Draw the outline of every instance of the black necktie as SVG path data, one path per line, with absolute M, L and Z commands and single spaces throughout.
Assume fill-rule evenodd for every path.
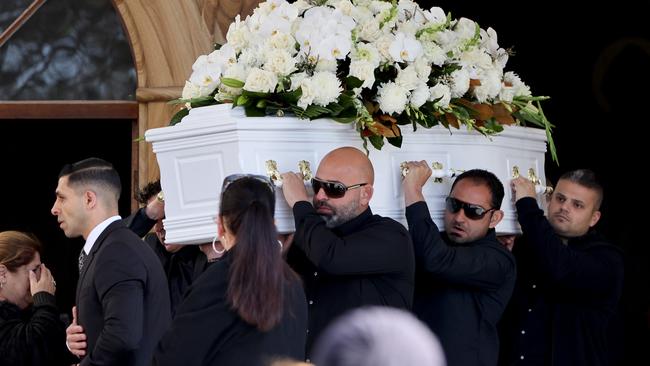
M 84 250 L 82 249 L 79 256 L 78 261 L 79 274 L 80 273 L 81 273 L 84 263 L 85 260 L 87 256 Z

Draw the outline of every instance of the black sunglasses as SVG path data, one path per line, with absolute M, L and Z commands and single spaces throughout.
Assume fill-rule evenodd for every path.
M 494 208 L 486 209 L 478 205 L 464 202 L 452 197 L 447 197 L 445 201 L 447 210 L 452 213 L 456 213 L 463 209 L 466 217 L 472 220 L 481 220 L 488 212 L 498 209 Z
M 367 185 L 367 183 L 361 183 L 348 186 L 340 182 L 334 181 L 327 181 L 321 180 L 317 178 L 312 178 L 311 181 L 312 186 L 315 196 L 319 192 L 322 187 L 326 195 L 330 198 L 340 198 L 344 196 L 348 190 L 358 188 Z
M 275 186 L 269 177 L 263 175 L 249 174 L 232 174 L 226 177 L 225 176 L 222 186 L 221 195 L 225 192 L 229 185 L 240 179 L 245 178 L 249 178 L 257 180 L 262 182 L 266 184 L 274 195 L 275 193 Z

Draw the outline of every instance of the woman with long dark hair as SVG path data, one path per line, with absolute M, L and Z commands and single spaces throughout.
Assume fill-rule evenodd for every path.
M 299 278 L 283 260 L 273 217 L 275 202 L 274 186 L 267 177 L 253 175 L 231 175 L 224 180 L 218 220 L 218 235 L 226 252 L 220 261 L 216 262 L 203 273 L 190 288 L 178 309 L 171 327 L 158 345 L 154 358 L 154 365 L 266 365 L 278 358 L 304 359 L 304 352 L 307 324 L 307 307 L 304 293 Z

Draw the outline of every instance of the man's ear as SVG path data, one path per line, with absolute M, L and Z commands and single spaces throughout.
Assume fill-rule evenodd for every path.
M 369 202 L 371 199 L 373 195 L 374 191 L 374 187 L 371 185 L 366 185 L 359 188 L 361 189 L 360 196 L 360 203 L 364 206 L 369 206 Z
M 496 227 L 503 218 L 505 213 L 501 210 L 494 210 L 490 218 L 489 227 L 491 229 Z
M 86 207 L 90 209 L 93 208 L 97 205 L 98 201 L 98 198 L 97 193 L 91 190 L 85 190 L 83 194 L 83 202 Z
M 597 210 L 593 212 L 591 217 L 589 226 L 590 228 L 594 226 L 599 220 L 601 216 L 601 212 L 598 210 Z

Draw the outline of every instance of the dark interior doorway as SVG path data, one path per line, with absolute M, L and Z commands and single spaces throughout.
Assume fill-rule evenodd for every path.
M 88 120 L 84 119 L 66 120 L 22 120 L 0 120 L 0 155 L 2 159 L 2 176 L 0 180 L 0 191 L 3 195 L 0 225 L 0 231 L 9 230 L 18 230 L 32 232 L 37 236 L 43 245 L 43 262 L 52 270 L 57 282 L 57 300 L 60 310 L 69 313 L 74 301 L 74 293 L 78 275 L 76 268 L 78 255 L 83 243 L 83 239 L 67 239 L 59 228 L 55 218 L 50 212 L 55 198 L 54 194 L 59 171 L 64 164 L 78 161 L 92 156 L 104 159 L 112 163 L 118 171 L 122 180 L 123 191 L 119 203 L 120 215 L 124 217 L 129 215 L 131 207 L 131 170 L 132 148 L 132 120 Z

